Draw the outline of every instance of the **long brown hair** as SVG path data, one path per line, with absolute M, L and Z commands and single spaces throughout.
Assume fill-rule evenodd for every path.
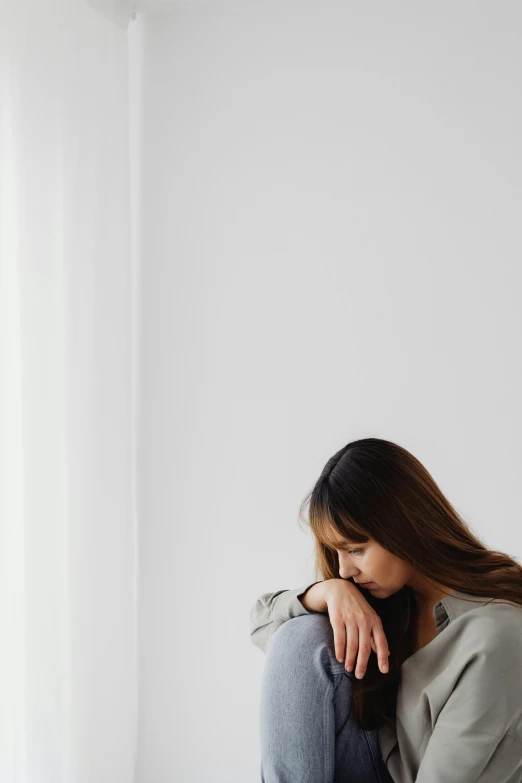
M 370 437 L 350 442 L 329 459 L 313 489 L 301 504 L 299 518 L 311 528 L 315 542 L 315 579 L 340 578 L 337 552 L 330 545 L 332 531 L 356 543 L 367 543 L 370 537 L 387 550 L 411 565 L 428 580 L 472 596 L 504 599 L 522 607 L 522 567 L 513 556 L 487 548 L 470 529 L 444 495 L 425 467 L 407 449 L 387 440 Z M 380 673 L 376 655 L 371 653 L 363 680 L 354 679 L 353 706 L 355 720 L 362 729 L 373 730 L 394 719 L 401 664 L 413 653 L 412 623 L 407 620 L 415 610 L 412 588 L 405 584 L 399 591 L 383 600 L 366 593 L 366 599 L 380 617 L 390 652 L 388 674 Z M 304 508 L 309 503 L 308 520 L 304 518 Z

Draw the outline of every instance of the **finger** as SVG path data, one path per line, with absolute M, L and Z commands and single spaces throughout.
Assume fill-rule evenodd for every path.
M 346 627 L 346 653 L 345 666 L 346 670 L 350 672 L 354 669 L 359 643 L 359 637 L 358 626 L 351 622 Z
M 375 625 L 373 628 L 373 635 L 377 648 L 376 653 L 380 670 L 384 673 L 387 673 L 389 666 L 389 661 L 388 659 L 390 654 L 389 649 L 384 631 L 381 626 Z
M 365 625 L 361 625 L 359 628 L 359 645 L 356 670 L 354 675 L 361 680 L 366 672 L 368 660 L 371 649 L 370 636 L 371 638 L 371 631 L 369 627 Z
M 334 634 L 334 649 L 337 660 L 342 663 L 345 659 L 346 631 L 344 622 L 340 622 L 336 623 L 332 623 L 332 626 Z

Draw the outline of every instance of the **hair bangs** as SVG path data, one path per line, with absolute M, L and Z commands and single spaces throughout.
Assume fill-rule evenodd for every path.
M 347 541 L 355 543 L 365 543 L 369 540 L 369 536 L 357 526 L 347 514 L 334 508 L 330 501 L 320 503 L 320 506 L 312 505 L 310 510 L 309 517 L 310 528 L 318 542 L 328 549 L 333 550 L 338 549 L 340 544 L 344 546 Z

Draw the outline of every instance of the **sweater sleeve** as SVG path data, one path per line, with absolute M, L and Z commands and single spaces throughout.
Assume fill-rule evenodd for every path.
M 314 582 L 297 588 L 280 590 L 262 594 L 256 601 L 250 611 L 249 622 L 251 642 L 265 653 L 269 640 L 275 631 L 287 620 L 305 614 L 314 614 L 304 607 L 298 598 L 310 587 L 318 582 Z
M 513 729 L 520 718 L 520 705 L 522 690 L 519 673 L 522 662 L 520 631 L 508 631 L 490 635 L 483 648 L 474 651 L 457 677 L 454 688 L 439 713 L 420 764 L 415 783 L 510 783 L 522 779 L 522 742 Z

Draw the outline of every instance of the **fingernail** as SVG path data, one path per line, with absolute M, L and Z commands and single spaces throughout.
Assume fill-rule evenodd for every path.
M 383 664 L 382 667 L 382 672 L 384 673 L 388 672 L 388 666 L 387 664 Z

